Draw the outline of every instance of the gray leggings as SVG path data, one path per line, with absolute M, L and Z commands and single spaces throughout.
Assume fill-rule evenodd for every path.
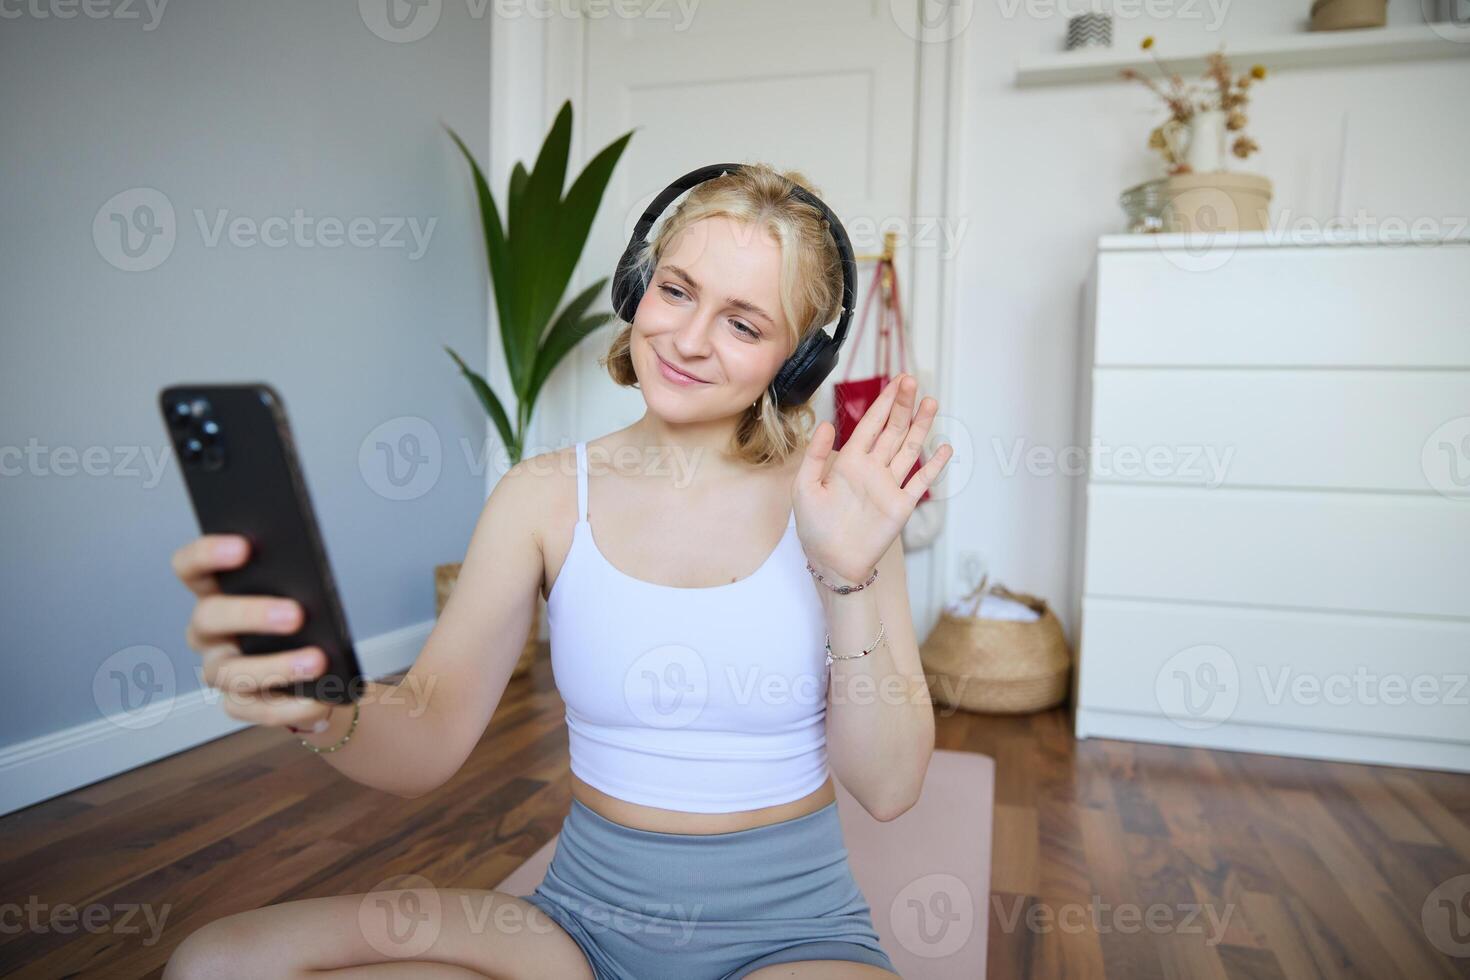
M 574 799 L 543 882 L 526 899 L 547 913 L 572 936 L 586 954 L 598 980 L 737 980 L 759 967 L 798 960 L 849 960 L 877 965 L 896 973 L 874 930 L 868 905 L 851 874 L 835 801 L 809 814 L 765 826 L 721 834 L 668 834 L 633 828 L 611 821 Z

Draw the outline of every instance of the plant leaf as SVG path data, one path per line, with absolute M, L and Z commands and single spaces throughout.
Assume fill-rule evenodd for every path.
M 515 436 L 506 413 L 498 399 L 490 388 L 484 377 L 470 369 L 455 351 L 446 345 L 445 349 L 468 380 L 483 406 L 493 421 L 505 446 L 514 453 L 515 449 Z
M 486 244 L 488 270 L 495 302 L 498 320 L 502 327 L 502 340 L 512 377 L 520 370 L 519 357 L 520 349 L 504 343 L 507 323 L 514 322 L 516 284 L 519 280 L 496 206 L 483 173 L 467 147 L 455 131 L 446 125 L 445 127 L 470 166 L 480 209 Z
M 608 277 L 603 277 L 581 292 L 563 309 L 535 353 L 535 362 L 526 396 L 531 404 L 557 364 L 586 336 L 607 322 L 613 315 L 610 311 L 587 318 L 583 316 L 587 308 L 608 282 Z
M 518 362 L 524 369 L 515 376 L 516 390 L 522 394 L 527 390 L 536 344 L 552 317 L 570 278 L 570 270 L 563 274 L 546 258 L 555 243 L 561 240 L 560 220 L 562 188 L 570 149 L 572 111 L 570 100 L 564 102 L 542 146 L 525 186 L 520 204 L 528 218 L 520 230 L 512 235 L 511 246 L 515 253 L 520 280 L 517 296 L 517 330 L 515 341 L 522 349 Z
M 543 256 L 548 272 L 562 278 L 563 282 L 569 281 L 583 250 L 597 211 L 612 173 L 633 134 L 630 130 L 599 152 L 576 179 L 563 202 L 559 225 L 559 238 L 551 243 L 547 253 Z

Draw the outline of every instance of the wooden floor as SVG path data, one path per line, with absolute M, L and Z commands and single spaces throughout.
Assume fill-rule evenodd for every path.
M 998 762 L 989 977 L 1104 977 L 1418 978 L 1470 976 L 1470 957 L 1453 958 L 1436 950 L 1420 921 L 1426 898 L 1439 883 L 1470 872 L 1470 775 L 1366 767 L 1072 738 L 1064 711 L 1011 720 L 940 711 L 938 747 L 986 753 Z M 452 782 L 433 795 L 407 801 L 358 786 L 321 763 L 281 731 L 250 729 L 0 819 L 0 975 L 51 977 L 157 977 L 172 948 L 197 926 L 227 913 L 291 899 L 366 891 L 393 874 L 415 873 L 440 886 L 491 887 L 557 832 L 570 803 L 563 709 L 544 655 L 529 676 L 513 682 L 483 741 Z M 44 923 L 64 903 L 96 917 L 66 933 Z M 1470 943 L 1470 909 L 1436 909 L 1461 918 L 1453 924 Z M 15 904 L 39 910 L 26 912 L 19 932 Z

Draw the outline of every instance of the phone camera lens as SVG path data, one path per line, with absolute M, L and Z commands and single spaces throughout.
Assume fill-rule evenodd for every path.
M 216 471 L 224 467 L 225 459 L 223 447 L 216 445 L 211 445 L 204 449 L 203 454 L 203 464 L 206 470 L 212 471 Z
M 189 402 L 180 400 L 174 403 L 170 410 L 169 418 L 174 427 L 181 427 L 189 422 L 192 417 L 192 409 Z
M 204 422 L 200 428 L 205 441 L 211 443 L 217 442 L 219 432 L 219 425 L 215 420 L 209 419 Z
M 190 407 L 192 415 L 196 418 L 201 418 L 208 414 L 210 410 L 210 406 L 208 401 L 202 398 L 196 398 L 192 403 Z
M 183 446 L 183 457 L 186 462 L 193 462 L 199 459 L 204 449 L 203 445 L 199 439 L 191 437 L 185 440 Z

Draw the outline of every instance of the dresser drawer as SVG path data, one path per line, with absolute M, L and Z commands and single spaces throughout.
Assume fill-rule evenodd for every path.
M 1224 724 L 1247 724 L 1463 741 L 1470 732 L 1470 623 L 1345 614 L 1149 603 L 1088 598 L 1083 603 L 1086 656 L 1079 674 L 1081 702 L 1092 710 L 1168 717 L 1182 736 Z M 1289 747 L 1291 734 L 1282 732 L 1281 748 Z
M 1126 597 L 1470 618 L 1470 589 L 1467 585 L 1466 556 L 1470 554 L 1470 504 L 1430 494 L 1416 495 L 1244 489 L 1205 489 L 1089 484 L 1084 596 Z
M 1427 441 L 1450 420 L 1470 416 L 1470 371 L 1122 369 L 1099 368 L 1094 372 L 1092 412 L 1093 478 L 1099 481 L 1403 491 L 1431 491 L 1422 460 Z
M 1217 257 L 1196 257 L 1183 250 L 1138 249 L 1099 254 L 1096 365 L 1262 365 L 1470 367 L 1470 330 L 1466 330 L 1465 287 L 1470 280 L 1470 245 L 1456 243 L 1435 245 L 1368 245 L 1304 248 L 1240 248 Z

